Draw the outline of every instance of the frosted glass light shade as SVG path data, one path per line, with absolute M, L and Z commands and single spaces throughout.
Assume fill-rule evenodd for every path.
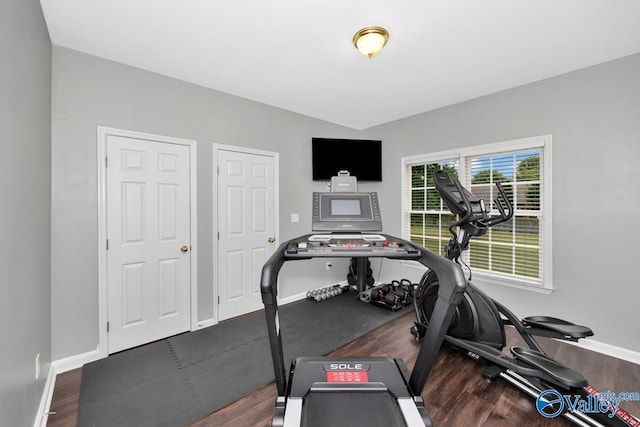
M 355 33 L 353 39 L 354 46 L 364 55 L 370 58 L 379 53 L 386 44 L 390 35 L 387 30 L 381 27 L 375 26 L 370 26 L 362 29 Z

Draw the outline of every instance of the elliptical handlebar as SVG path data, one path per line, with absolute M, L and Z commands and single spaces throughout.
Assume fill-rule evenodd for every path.
M 495 182 L 498 194 L 493 202 L 499 214 L 488 216 L 486 208 L 483 199 L 479 199 L 475 195 L 464 188 L 457 177 L 451 177 L 443 170 L 438 170 L 434 172 L 434 179 L 436 184 L 436 188 L 452 213 L 457 214 L 459 218 L 449 226 L 450 232 L 455 236 L 454 227 L 461 227 L 469 231 L 475 231 L 475 235 L 482 235 L 489 228 L 509 220 L 513 217 L 514 211 L 513 206 L 503 186 L 500 182 Z
M 500 213 L 499 215 L 492 216 L 481 222 L 488 227 L 492 227 L 493 226 L 509 220 L 513 217 L 514 212 L 513 207 L 500 182 L 495 182 L 495 185 L 499 192 L 498 196 L 494 200 L 494 204 Z M 506 207 L 506 212 L 504 208 L 503 202 Z

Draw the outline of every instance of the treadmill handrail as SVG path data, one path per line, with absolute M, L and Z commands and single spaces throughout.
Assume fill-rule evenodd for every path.
M 467 285 L 467 281 L 460 266 L 448 259 L 410 242 L 391 236 L 383 235 L 390 241 L 418 249 L 418 254 L 414 253 L 403 258 L 396 251 L 388 257 L 395 259 L 407 259 L 414 260 L 434 271 L 440 282 L 438 296 L 429 327 L 421 345 L 409 382 L 409 386 L 414 395 L 422 392 L 430 371 L 434 363 L 445 335 L 455 308 L 461 300 Z M 266 262 L 262 269 L 261 282 L 261 292 L 264 305 L 277 389 L 279 396 L 284 396 L 286 392 L 287 381 L 280 329 L 277 296 L 277 281 L 280 270 L 285 262 L 301 258 L 286 258 L 286 251 L 291 243 L 305 241 L 309 235 L 305 235 L 282 243 Z M 386 257 L 384 251 L 377 251 L 366 254 L 370 257 Z M 336 252 L 336 257 L 349 257 L 353 256 L 347 251 Z M 309 253 L 307 259 L 314 258 L 313 253 Z

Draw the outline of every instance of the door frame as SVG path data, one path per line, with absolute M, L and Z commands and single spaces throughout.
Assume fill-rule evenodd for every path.
M 108 313 L 107 248 L 107 212 L 106 169 L 105 165 L 107 137 L 112 136 L 149 140 L 155 142 L 183 145 L 189 147 L 190 187 L 190 237 L 191 245 L 190 268 L 190 330 L 198 329 L 197 278 L 197 256 L 198 252 L 197 237 L 197 141 L 193 140 L 146 133 L 121 129 L 97 126 L 97 166 L 98 175 L 97 179 L 98 195 L 97 199 L 98 209 L 98 344 L 97 351 L 100 359 L 108 356 L 108 334 L 107 329 Z
M 276 249 L 280 245 L 279 232 L 279 153 L 268 151 L 244 147 L 214 143 L 212 164 L 213 174 L 213 210 L 212 214 L 213 246 L 213 316 L 214 324 L 219 323 L 219 307 L 218 303 L 219 291 L 218 263 L 219 247 L 217 234 L 218 230 L 218 169 L 219 151 L 231 151 L 240 153 L 267 156 L 273 158 L 274 164 L 274 232 Z

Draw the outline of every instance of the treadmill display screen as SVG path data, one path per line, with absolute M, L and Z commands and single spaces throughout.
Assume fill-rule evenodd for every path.
M 370 193 L 320 193 L 318 203 L 318 213 L 321 221 L 371 221 L 373 218 L 373 203 Z
M 382 231 L 380 211 L 376 192 L 340 192 L 326 193 L 314 192 L 313 199 L 312 231 L 349 232 Z
M 356 199 L 335 199 L 330 201 L 331 205 L 331 215 L 340 216 L 352 216 L 354 215 L 359 216 L 362 212 L 360 204 L 360 200 Z
M 346 382 L 349 383 L 356 382 L 360 383 L 365 382 L 369 382 L 368 375 L 367 371 L 328 371 L 327 374 L 326 382 L 330 383 L 337 382 L 342 383 Z

